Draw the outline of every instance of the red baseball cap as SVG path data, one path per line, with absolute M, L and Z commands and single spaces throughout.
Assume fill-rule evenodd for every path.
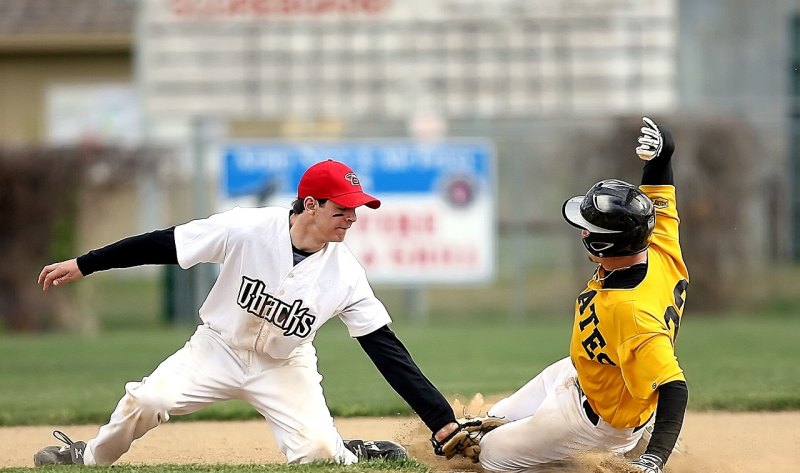
M 313 165 L 307 169 L 300 179 L 298 187 L 298 198 L 313 197 L 317 199 L 327 199 L 345 207 L 354 208 L 364 205 L 374 209 L 378 208 L 382 204 L 379 200 L 363 192 L 360 181 L 352 169 L 343 163 L 329 159 Z

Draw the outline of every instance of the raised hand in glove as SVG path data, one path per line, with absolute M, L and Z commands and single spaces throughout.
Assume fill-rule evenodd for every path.
M 450 459 L 457 455 L 461 455 L 468 458 L 474 463 L 479 462 L 480 446 L 480 442 L 483 436 L 490 431 L 506 423 L 504 418 L 488 416 L 486 417 L 467 417 L 455 420 L 460 427 L 443 440 L 439 441 L 433 436 L 431 440 L 435 454 Z
M 631 464 L 636 470 L 645 473 L 662 473 L 663 471 L 664 462 L 657 455 L 645 453 L 641 455 L 638 459 L 633 460 Z
M 645 125 L 641 127 L 641 134 L 638 139 L 639 146 L 636 148 L 636 152 L 640 159 L 645 161 L 649 161 L 657 157 L 662 156 L 668 159 L 674 151 L 674 144 L 670 131 L 663 127 L 658 127 L 649 117 L 643 117 L 643 121 Z

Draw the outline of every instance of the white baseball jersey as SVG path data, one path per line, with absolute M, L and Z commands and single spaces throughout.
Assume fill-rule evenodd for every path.
M 230 346 L 265 353 L 275 358 L 288 359 L 297 348 L 312 341 L 316 332 L 326 321 L 339 314 L 352 337 L 366 335 L 391 322 L 390 316 L 383 305 L 374 295 L 363 268 L 344 243 L 332 242 L 294 266 L 289 228 L 289 210 L 281 207 L 237 208 L 204 219 L 192 221 L 176 227 L 174 233 L 179 265 L 185 269 L 202 262 L 221 264 L 219 276 L 200 310 L 200 317 L 205 324 L 221 335 Z

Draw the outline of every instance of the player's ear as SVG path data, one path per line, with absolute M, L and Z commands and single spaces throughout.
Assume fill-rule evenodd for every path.
M 317 202 L 314 198 L 309 196 L 304 199 L 304 207 L 306 211 L 313 214 L 313 211 L 318 207 Z

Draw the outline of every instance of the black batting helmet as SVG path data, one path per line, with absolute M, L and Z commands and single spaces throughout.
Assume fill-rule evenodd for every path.
M 576 196 L 566 201 L 562 208 L 562 213 L 567 222 L 576 227 L 587 231 L 588 235 L 583 238 L 583 243 L 590 253 L 599 257 L 624 256 L 640 253 L 648 247 L 648 239 L 654 228 L 655 222 L 655 213 L 653 204 L 649 197 L 636 186 L 620 180 L 608 179 L 599 182 L 592 186 L 584 196 Z

